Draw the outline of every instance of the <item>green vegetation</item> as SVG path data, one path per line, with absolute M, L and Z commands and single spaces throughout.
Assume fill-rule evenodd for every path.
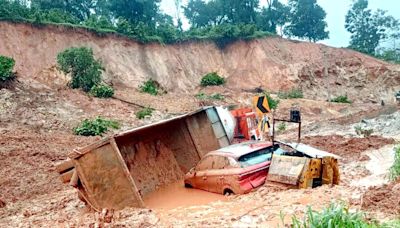
M 395 180 L 399 178 L 400 178 L 400 146 L 398 146 L 395 150 L 395 159 L 393 164 L 390 170 L 390 178 L 391 180 Z
M 291 23 L 286 30 L 286 34 L 292 36 L 302 39 L 307 39 L 311 42 L 315 42 L 321 40 L 329 38 L 329 33 L 330 32 L 326 31 L 327 25 L 325 20 L 326 14 L 322 7 L 317 4 L 317 0 L 289 0 L 289 6 L 291 6 L 291 10 L 290 19 Z
M 147 107 L 142 109 L 136 113 L 136 117 L 139 119 L 143 119 L 148 116 L 152 116 L 152 114 L 154 110 L 155 109 L 149 108 L 151 107 Z
M 378 9 L 374 12 L 370 9 L 368 9 L 368 0 L 355 0 L 352 5 L 346 16 L 345 28 L 351 33 L 350 48 L 368 54 L 373 55 L 377 55 L 376 50 L 380 43 L 388 38 L 398 35 L 399 21 L 392 17 L 393 16 L 386 15 L 386 11 Z M 392 49 L 396 51 L 396 48 Z
M 278 97 L 281 99 L 289 99 L 302 98 L 304 97 L 303 94 L 302 90 L 298 89 L 293 89 L 287 92 L 280 92 L 278 93 Z
M 0 83 L 8 81 L 14 78 L 13 69 L 15 64 L 15 60 L 9 57 L 4 56 L 0 55 Z
M 266 92 L 265 91 L 263 95 L 266 96 L 266 97 L 268 101 L 269 108 L 272 110 L 276 110 L 279 104 L 280 100 L 278 99 L 273 99 L 270 94 L 271 93 Z
M 57 62 L 59 67 L 63 72 L 67 74 L 71 74 L 72 79 L 69 85 L 73 88 L 82 88 L 85 92 L 89 92 L 93 86 L 98 85 L 101 81 L 101 76 L 103 68 L 99 60 L 94 59 L 93 53 L 92 49 L 84 47 L 80 47 L 78 48 L 70 48 L 58 54 L 57 58 Z
M 373 132 L 373 129 L 365 129 L 361 127 L 363 126 L 355 126 L 354 128 L 357 135 L 360 136 L 364 136 L 362 137 L 367 138 L 371 136 Z
M 204 87 L 209 86 L 214 86 L 223 85 L 225 83 L 225 79 L 220 76 L 215 72 L 211 72 L 213 73 L 209 73 L 202 77 L 200 84 Z
M 103 98 L 109 98 L 113 96 L 114 94 L 114 89 L 111 87 L 105 84 L 98 84 L 100 85 L 95 85 L 91 88 L 90 93 L 92 95 L 96 97 Z
M 287 127 L 285 123 L 280 123 L 277 127 L 278 132 L 282 132 L 285 131 Z
M 98 117 L 93 120 L 85 119 L 78 127 L 74 128 L 74 132 L 76 135 L 89 136 L 93 136 L 102 135 L 109 130 L 109 128 L 119 129 L 119 123 L 115 121 L 104 119 L 100 117 Z
M 151 79 L 149 79 L 141 85 L 140 84 L 139 88 L 142 93 L 147 93 L 155 96 L 159 94 L 159 84 L 155 81 Z
M 347 95 L 341 95 L 337 97 L 330 100 L 330 102 L 341 103 L 348 103 L 348 104 L 352 103 L 349 99 Z
M 331 204 L 330 206 L 324 209 L 320 212 L 314 211 L 309 207 L 304 219 L 302 221 L 295 216 L 292 217 L 292 227 L 297 228 L 308 228 L 310 227 L 315 228 L 338 227 L 366 228 L 373 227 L 377 227 L 377 224 L 367 222 L 362 212 L 350 212 L 348 207 L 347 207 L 342 204 Z
M 209 99 L 216 100 L 224 100 L 225 98 L 224 96 L 218 93 L 213 93 L 215 94 L 208 95 L 202 92 L 197 94 L 196 93 L 195 97 L 200 100 L 205 100 Z
M 292 18 L 291 6 L 295 3 L 283 4 L 277 0 L 268 0 L 266 6 L 261 7 L 258 0 L 227 1 L 223 0 L 206 1 L 202 0 L 189 0 L 184 6 L 182 1 L 175 1 L 175 6 L 178 13 L 182 9 L 191 26 L 187 31 L 182 31 L 182 20 L 180 14 L 176 15 L 176 24 L 171 16 L 163 13 L 160 9 L 160 0 L 134 0 L 130 1 L 112 0 L 102 1 L 84 0 L 80 1 L 74 0 L 61 0 L 57 1 L 39 0 L 24 1 L 0 0 L 0 20 L 31 23 L 37 26 L 47 24 L 60 25 L 75 28 L 83 28 L 101 35 L 108 33 L 120 34 L 144 43 L 150 42 L 171 43 L 177 43 L 192 40 L 207 40 L 214 41 L 220 48 L 224 48 L 234 41 L 255 39 L 276 34 L 279 26 L 283 28 L 287 25 L 294 24 L 298 18 Z M 323 28 L 327 26 L 312 18 L 304 23 Z M 313 29 L 305 34 L 313 32 L 319 30 Z M 314 6 L 311 10 L 320 9 Z

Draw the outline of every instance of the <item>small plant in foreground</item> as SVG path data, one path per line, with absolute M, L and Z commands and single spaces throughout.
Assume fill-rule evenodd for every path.
M 218 93 L 215 93 L 211 95 L 208 95 L 202 92 L 197 94 L 196 93 L 195 97 L 200 100 L 212 99 L 213 100 L 221 100 L 221 101 L 225 99 L 225 98 L 222 94 Z
M 367 138 L 371 136 L 373 132 L 373 129 L 365 129 L 361 126 L 355 126 L 354 128 L 357 135 L 360 136 L 364 136 L 362 137 Z
M 280 92 L 278 93 L 278 97 L 281 99 L 289 99 L 304 98 L 304 96 L 302 90 L 298 89 L 293 89 L 287 92 Z
M 149 108 L 151 107 L 147 107 L 142 109 L 136 113 L 136 117 L 139 119 L 143 119 L 148 116 L 151 116 L 154 110 L 155 109 Z
M 109 98 L 113 96 L 114 94 L 114 89 L 111 87 L 105 84 L 100 84 L 92 87 L 90 91 L 90 94 L 96 97 L 103 98 Z
M 15 60 L 11 58 L 4 56 L 0 55 L 0 82 L 4 82 L 10 80 L 14 78 L 13 69 L 15 64 Z
M 314 228 L 337 227 L 348 227 L 359 228 L 376 227 L 375 224 L 368 223 L 365 219 L 364 214 L 360 212 L 350 212 L 348 207 L 341 204 L 332 204 L 320 212 L 312 210 L 309 206 L 307 213 L 302 221 L 295 216 L 292 217 L 292 223 L 291 227 L 298 228 L 307 228 L 311 227 Z
M 275 99 L 271 97 L 270 93 L 266 92 L 265 91 L 263 95 L 267 98 L 269 107 L 272 111 L 272 109 L 275 110 L 276 110 L 278 106 L 280 101 L 279 99 Z
M 100 117 L 97 117 L 93 120 L 85 119 L 78 127 L 74 128 L 74 132 L 76 135 L 89 136 L 93 136 L 102 135 L 109 130 L 109 128 L 119 129 L 119 123 L 115 121 L 104 119 Z
M 390 179 L 393 180 L 398 180 L 396 179 L 400 178 L 400 146 L 397 146 L 395 150 L 395 157 L 394 162 L 391 168 L 390 169 Z
M 278 132 L 282 132 L 286 130 L 286 126 L 287 127 L 285 123 L 280 123 L 277 127 Z
M 151 79 L 149 79 L 140 86 L 139 87 L 140 91 L 143 93 L 147 93 L 155 96 L 159 94 L 159 86 L 157 82 Z
M 330 100 L 331 102 L 340 103 L 346 103 L 350 104 L 353 102 L 351 101 L 350 101 L 347 95 L 342 95 L 340 96 L 339 96 Z
M 203 77 L 201 80 L 201 86 L 205 87 L 208 86 L 214 86 L 223 85 L 225 83 L 225 79 L 220 76 L 215 72 L 211 72 L 213 73 L 209 73 L 204 76 Z

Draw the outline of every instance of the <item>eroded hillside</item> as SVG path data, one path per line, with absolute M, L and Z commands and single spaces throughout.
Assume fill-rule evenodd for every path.
M 328 92 L 334 96 L 346 94 L 352 99 L 360 98 L 377 102 L 381 100 L 393 100 L 393 92 L 400 86 L 400 71 L 398 67 L 359 53 L 350 50 L 333 48 L 318 44 L 286 40 L 281 38 L 269 38 L 245 42 L 237 42 L 223 50 L 218 49 L 213 43 L 205 42 L 191 42 L 173 45 L 150 44 L 144 45 L 124 38 L 111 35 L 102 37 L 83 30 L 55 26 L 35 27 L 31 25 L 0 22 L 0 54 L 11 56 L 16 59 L 17 64 L 16 68 L 21 76 L 48 83 L 48 78 L 41 76 L 55 65 L 57 54 L 68 47 L 77 46 L 88 46 L 93 48 L 96 56 L 102 60 L 106 69 L 106 77 L 109 82 L 118 87 L 136 88 L 142 82 L 150 78 L 156 80 L 169 91 L 176 92 L 191 92 L 198 87 L 200 79 L 204 74 L 215 71 L 227 77 L 227 88 L 236 90 L 251 89 L 257 87 L 261 87 L 275 92 L 295 87 L 301 87 L 307 96 L 326 101 Z M 324 77 L 324 65 L 328 66 L 328 77 Z

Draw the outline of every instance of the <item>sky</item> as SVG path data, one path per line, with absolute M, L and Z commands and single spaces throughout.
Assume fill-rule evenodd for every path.
M 320 42 L 330 46 L 339 47 L 344 47 L 348 46 L 350 38 L 350 34 L 346 30 L 344 26 L 345 24 L 345 16 L 351 5 L 352 0 L 317 0 L 318 4 L 326 11 L 327 15 L 326 19 L 328 26 L 328 30 L 330 33 L 330 38 Z M 369 8 L 375 10 L 379 8 L 380 9 L 388 11 L 388 14 L 393 16 L 398 19 L 400 19 L 400 0 L 369 0 Z M 174 0 L 161 0 L 161 9 L 166 13 L 172 16 L 176 15 Z M 184 29 L 188 28 L 189 26 L 188 22 L 184 20 Z M 266 0 L 260 0 L 260 4 L 262 5 L 266 4 Z M 183 4 L 187 4 L 187 0 L 182 0 Z M 287 3 L 287 0 L 281 0 L 281 2 Z

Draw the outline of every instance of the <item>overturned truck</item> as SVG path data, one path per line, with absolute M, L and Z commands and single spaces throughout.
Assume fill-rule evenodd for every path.
M 208 152 L 230 144 L 228 136 L 218 113 L 217 108 L 213 107 L 206 107 L 197 111 L 170 119 L 117 134 L 111 137 L 107 137 L 93 144 L 82 148 L 76 149 L 69 154 L 69 160 L 57 165 L 57 170 L 60 174 L 63 182 L 68 183 L 77 188 L 80 199 L 84 201 L 97 211 L 103 208 L 121 209 L 127 207 L 144 207 L 143 197 L 156 190 L 160 186 L 172 183 L 183 179 L 184 174 L 188 171 Z

